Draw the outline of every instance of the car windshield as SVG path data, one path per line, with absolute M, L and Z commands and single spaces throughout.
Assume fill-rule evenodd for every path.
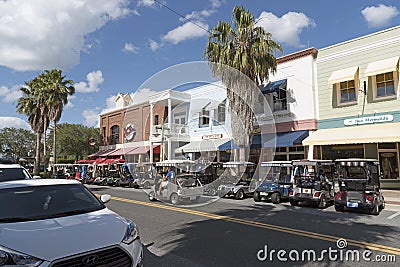
M 80 184 L 71 184 L 69 185 L 26 186 L 22 187 L 0 189 L 0 218 L 0 222 L 10 222 L 38 220 L 61 217 L 85 213 L 106 208 L 86 187 Z
M 30 177 L 28 173 L 22 168 L 1 168 L 0 166 L 0 181 L 2 182 L 6 181 L 19 180 L 30 179 Z

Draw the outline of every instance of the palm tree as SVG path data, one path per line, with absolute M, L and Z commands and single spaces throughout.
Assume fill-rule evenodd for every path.
M 53 153 L 54 165 L 56 162 L 56 133 L 57 123 L 60 119 L 62 114 L 63 108 L 68 102 L 68 96 L 73 95 L 75 91 L 72 80 L 64 80 L 66 76 L 62 76 L 62 71 L 57 69 L 50 70 L 46 70 L 38 77 L 41 81 L 44 94 L 44 111 L 48 119 L 53 122 Z M 45 131 L 48 129 L 46 127 Z
M 38 81 L 36 78 L 28 82 L 25 82 L 25 86 L 20 88 L 23 93 L 22 97 L 18 99 L 17 106 L 17 113 L 28 115 L 28 121 L 32 129 L 36 134 L 36 148 L 34 170 L 34 174 L 39 176 L 40 172 L 40 155 L 41 139 L 45 123 L 42 112 L 40 108 L 40 102 L 36 96 L 38 91 L 40 90 L 38 87 Z
M 281 46 L 273 40 L 271 34 L 266 32 L 264 28 L 258 26 L 253 15 L 242 6 L 235 6 L 232 13 L 232 25 L 226 22 L 221 21 L 210 31 L 204 57 L 208 60 L 213 76 L 220 76 L 222 81 L 227 87 L 227 96 L 230 104 L 229 107 L 232 118 L 232 133 L 234 141 L 240 148 L 240 160 L 244 160 L 244 149 L 249 146 L 251 138 L 253 132 L 254 114 L 252 109 L 254 104 L 254 90 L 250 90 L 254 85 L 258 86 L 268 81 L 269 77 L 269 72 L 276 72 L 277 63 L 275 56 L 278 52 L 284 53 Z M 249 78 L 243 79 L 242 73 Z

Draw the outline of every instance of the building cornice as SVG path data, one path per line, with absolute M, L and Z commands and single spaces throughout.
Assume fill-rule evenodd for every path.
M 277 58 L 277 63 L 280 64 L 290 61 L 295 60 L 299 58 L 305 57 L 311 55 L 315 58 L 317 57 L 318 51 L 316 48 L 310 48 L 300 51 L 287 55 Z

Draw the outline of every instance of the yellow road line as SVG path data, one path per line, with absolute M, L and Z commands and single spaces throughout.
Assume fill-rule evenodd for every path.
M 179 212 L 213 219 L 220 220 L 242 224 L 261 228 L 271 230 L 287 233 L 289 234 L 307 237 L 328 241 L 336 243 L 338 239 L 342 238 L 344 237 L 340 237 L 322 234 L 292 228 L 269 224 L 255 221 L 251 221 L 227 216 L 193 210 L 178 207 L 159 204 L 134 200 L 123 198 L 116 197 L 112 197 L 113 200 L 141 205 Z M 391 254 L 400 255 L 400 248 L 386 246 L 378 244 L 371 243 L 355 240 L 345 238 L 347 242 L 347 244 L 365 249 L 383 252 Z

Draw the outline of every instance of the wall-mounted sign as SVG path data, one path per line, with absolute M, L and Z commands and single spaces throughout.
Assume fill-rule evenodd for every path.
M 393 121 L 393 115 L 389 114 L 387 115 L 372 116 L 366 117 L 362 117 L 350 119 L 345 119 L 344 121 L 344 125 L 348 126 L 366 124 L 381 123 L 385 122 L 389 122 Z
M 93 146 L 93 147 L 97 145 L 96 139 L 94 138 L 88 138 L 87 142 L 89 146 Z
M 223 136 L 222 132 L 221 134 L 211 134 L 203 135 L 202 138 L 203 140 L 216 139 L 221 139 Z
M 125 128 L 124 129 L 124 137 L 126 141 L 130 142 L 135 138 L 136 134 L 136 130 L 134 124 L 127 124 Z

